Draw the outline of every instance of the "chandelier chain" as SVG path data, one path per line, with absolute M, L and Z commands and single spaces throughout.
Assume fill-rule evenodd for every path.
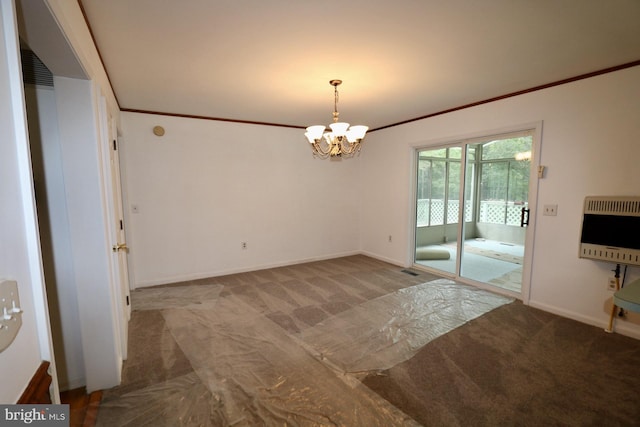
M 337 105 L 339 100 L 339 95 L 337 87 L 337 85 L 335 85 L 334 88 L 334 108 L 333 119 L 334 123 L 339 121 L 338 120 L 339 114 L 337 109 Z

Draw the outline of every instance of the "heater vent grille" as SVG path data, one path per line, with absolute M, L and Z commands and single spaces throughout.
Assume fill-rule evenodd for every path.
M 633 265 L 640 265 L 640 250 L 636 250 L 627 248 L 623 248 L 607 247 L 605 246 L 582 243 L 580 247 L 580 258 L 586 258 L 604 261 L 608 261 L 622 264 Z
M 599 197 L 585 197 L 579 257 L 630 265 L 640 265 L 640 197 L 599 196 Z
M 617 197 L 612 196 L 608 197 L 587 197 L 585 200 L 584 213 L 587 214 L 612 215 L 631 216 L 640 216 L 640 197 Z

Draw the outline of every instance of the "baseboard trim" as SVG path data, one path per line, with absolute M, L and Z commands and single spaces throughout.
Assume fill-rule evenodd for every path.
M 548 312 L 583 323 L 600 328 L 604 331 L 608 324 L 608 319 L 601 319 L 588 316 L 585 316 L 575 312 L 563 309 L 544 303 L 532 300 L 529 300 L 529 306 Z M 614 332 L 626 336 L 636 339 L 640 339 L 640 330 L 637 326 L 633 327 L 620 321 L 616 321 L 614 325 Z
M 385 262 L 403 268 L 409 268 L 413 266 L 411 264 L 407 264 L 394 259 L 383 256 L 365 251 L 360 251 L 359 254 Z
M 366 254 L 361 251 L 349 251 L 341 253 L 299 259 L 291 261 L 263 264 L 240 268 L 214 271 L 210 272 L 175 276 L 159 279 L 161 278 L 138 282 L 133 289 L 184 282 L 228 275 L 251 272 L 273 268 L 283 267 L 311 262 L 320 261 L 356 255 L 361 255 L 373 256 Z

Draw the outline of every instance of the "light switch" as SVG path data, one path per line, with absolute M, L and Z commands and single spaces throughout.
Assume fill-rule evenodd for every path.
M 0 280 L 0 352 L 4 351 L 14 340 L 22 324 L 22 312 L 18 292 L 17 282 L 9 280 Z

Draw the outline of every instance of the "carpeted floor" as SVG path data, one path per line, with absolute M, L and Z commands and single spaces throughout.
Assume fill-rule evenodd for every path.
M 638 401 L 640 386 L 640 341 L 619 335 L 607 334 L 600 329 L 556 316 L 515 302 L 498 308 L 427 344 L 413 358 L 376 375 L 370 375 L 363 382 L 424 426 L 634 426 L 640 424 L 640 405 Z
M 125 362 L 122 386 L 105 391 L 98 418 L 97 426 L 252 426 L 256 425 L 347 426 L 633 425 L 640 415 L 635 394 L 640 384 L 640 342 L 536 310 L 505 298 L 421 272 L 411 276 L 395 266 L 362 255 L 133 291 L 129 341 L 129 359 Z

